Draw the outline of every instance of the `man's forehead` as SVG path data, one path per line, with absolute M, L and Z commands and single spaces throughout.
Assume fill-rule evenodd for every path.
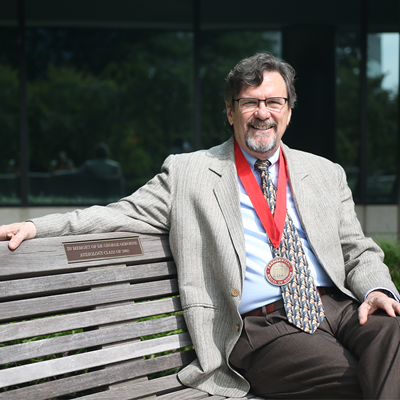
M 279 95 L 287 96 L 287 89 L 286 84 L 282 76 L 279 72 L 275 71 L 265 71 L 263 74 L 263 81 L 258 85 L 251 85 L 243 86 L 239 93 L 239 95 L 244 93 L 261 91 L 266 90 L 270 90 L 285 91 Z

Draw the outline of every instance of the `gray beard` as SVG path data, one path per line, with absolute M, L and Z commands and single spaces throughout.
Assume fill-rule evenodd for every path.
M 265 153 L 273 150 L 276 148 L 278 140 L 278 136 L 276 130 L 275 130 L 272 138 L 271 139 L 268 143 L 262 142 L 256 140 L 254 139 L 258 136 L 262 136 L 256 134 L 252 137 L 247 131 L 245 137 L 245 142 L 248 148 L 249 149 L 254 152 L 261 153 Z

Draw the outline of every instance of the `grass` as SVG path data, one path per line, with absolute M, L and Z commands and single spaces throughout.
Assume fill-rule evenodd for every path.
M 164 336 L 167 336 L 187 332 L 187 329 L 180 329 L 169 332 L 145 336 L 140 338 L 142 340 L 148 340 Z M 171 369 L 156 373 L 148 375 L 149 380 L 169 375 L 178 373 L 183 367 L 179 367 L 177 368 Z M 173 350 L 155 354 L 143 357 L 146 359 L 153 358 L 169 354 L 188 350 L 193 349 L 193 346 L 190 346 Z M 161 318 L 176 315 L 183 315 L 183 310 L 178 312 L 171 313 L 169 314 L 165 314 L 148 317 L 138 319 L 138 322 L 148 320 Z
M 0 366 L 0 370 L 3 369 L 15 367 L 23 365 L 35 363 L 47 360 L 49 360 L 86 352 L 86 349 L 78 349 L 78 350 L 55 354 L 48 355 L 31 359 L 15 362 L 7 363 Z M 12 341 L 4 343 L 0 343 L 0 347 L 4 347 L 50 338 L 68 335 L 83 332 L 83 329 L 74 330 L 47 335 L 33 337 L 31 338 Z M 38 380 L 33 382 L 29 382 L 22 384 L 13 386 L 5 387 L 0 388 L 0 393 L 20 388 L 42 383 L 58 379 L 56 376 Z M 77 375 L 88 372 L 85 370 L 83 371 L 79 371 L 69 374 L 61 376 L 63 377 Z M 71 394 L 64 397 L 65 398 L 76 398 L 75 394 Z

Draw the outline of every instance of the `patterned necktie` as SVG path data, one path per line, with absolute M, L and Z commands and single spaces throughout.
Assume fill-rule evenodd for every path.
M 273 257 L 283 257 L 289 260 L 294 269 L 294 277 L 290 282 L 283 286 L 281 286 L 281 290 L 288 321 L 304 331 L 311 334 L 315 332 L 325 315 L 323 305 L 319 294 L 317 290 L 296 228 L 289 214 L 286 211 L 286 216 L 284 228 L 281 239 L 279 252 L 275 247 L 270 244 Z M 258 170 L 261 176 L 262 188 L 263 193 L 273 216 L 275 212 L 276 202 L 276 188 L 272 181 L 268 168 L 271 164 L 268 159 L 265 161 L 257 160 L 255 166 Z

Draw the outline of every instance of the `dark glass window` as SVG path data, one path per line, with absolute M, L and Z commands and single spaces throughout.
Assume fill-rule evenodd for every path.
M 360 61 L 361 57 L 360 42 L 360 34 L 355 32 L 339 31 L 337 34 L 337 46 L 336 50 L 337 58 L 337 76 L 336 80 L 337 84 L 336 107 L 336 160 L 346 171 L 349 186 L 352 190 L 355 201 L 358 202 L 360 197 L 359 189 L 360 177 L 360 115 L 359 111 L 360 103 Z
M 336 149 L 337 160 L 345 169 L 356 203 L 379 204 L 392 204 L 397 202 L 396 196 L 398 116 L 399 58 L 399 33 L 378 33 L 368 34 L 367 86 L 366 134 L 367 138 L 366 154 L 367 164 L 363 177 L 360 170 L 361 144 L 360 119 L 360 76 L 361 62 L 360 37 L 359 33 L 349 32 L 339 32 L 337 38 L 337 116 Z M 361 179 L 366 179 L 366 199 L 361 198 Z
M 379 33 L 368 34 L 368 51 L 367 74 L 368 78 L 367 135 L 367 204 L 380 204 L 393 203 L 397 202 L 396 187 L 397 160 L 398 114 L 399 61 L 399 33 Z
M 77 28 L 34 28 L 26 30 L 26 47 L 28 78 L 28 101 L 30 136 L 30 192 L 29 201 L 33 204 L 75 204 L 108 203 L 131 193 L 159 171 L 162 162 L 169 153 L 191 149 L 192 134 L 191 121 L 192 99 L 191 91 L 192 79 L 192 34 L 182 32 Z
M 386 0 L 349 3 L 327 2 L 329 13 L 306 2 L 262 4 L 257 15 L 247 16 L 226 2 L 213 3 L 205 0 L 143 3 L 122 2 L 118 7 L 107 1 L 95 8 L 90 0 L 81 4 L 65 2 L 11 0 L 0 5 L 0 130 L 4 144 L 0 147 L 0 205 L 75 205 L 104 204 L 131 193 L 156 174 L 167 154 L 211 147 L 227 139 L 229 134 L 224 125 L 224 80 L 229 71 L 241 59 L 260 51 L 267 51 L 292 63 L 298 71 L 297 90 L 300 98 L 284 141 L 290 146 L 322 155 L 338 162 L 345 168 L 356 202 L 360 204 L 392 204 L 396 202 L 398 158 L 399 15 L 398 0 Z M 21 89 L 20 76 L 22 61 L 18 46 L 18 34 L 22 27 L 18 6 L 25 6 L 26 98 Z M 24 108 L 20 98 L 27 99 L 27 133 L 24 137 Z M 362 42 L 368 32 L 367 61 L 362 59 Z M 367 69 L 366 82 L 360 78 L 365 65 Z M 336 65 L 332 62 L 336 46 Z M 365 123 L 361 116 L 363 106 Z
M 17 45 L 18 37 L 17 27 L 0 27 L 0 128 L 0 132 L 2 144 L 0 147 L 0 204 L 20 204 L 20 182 L 19 175 L 20 171 L 19 146 L 19 88 L 18 65 L 18 49 Z

